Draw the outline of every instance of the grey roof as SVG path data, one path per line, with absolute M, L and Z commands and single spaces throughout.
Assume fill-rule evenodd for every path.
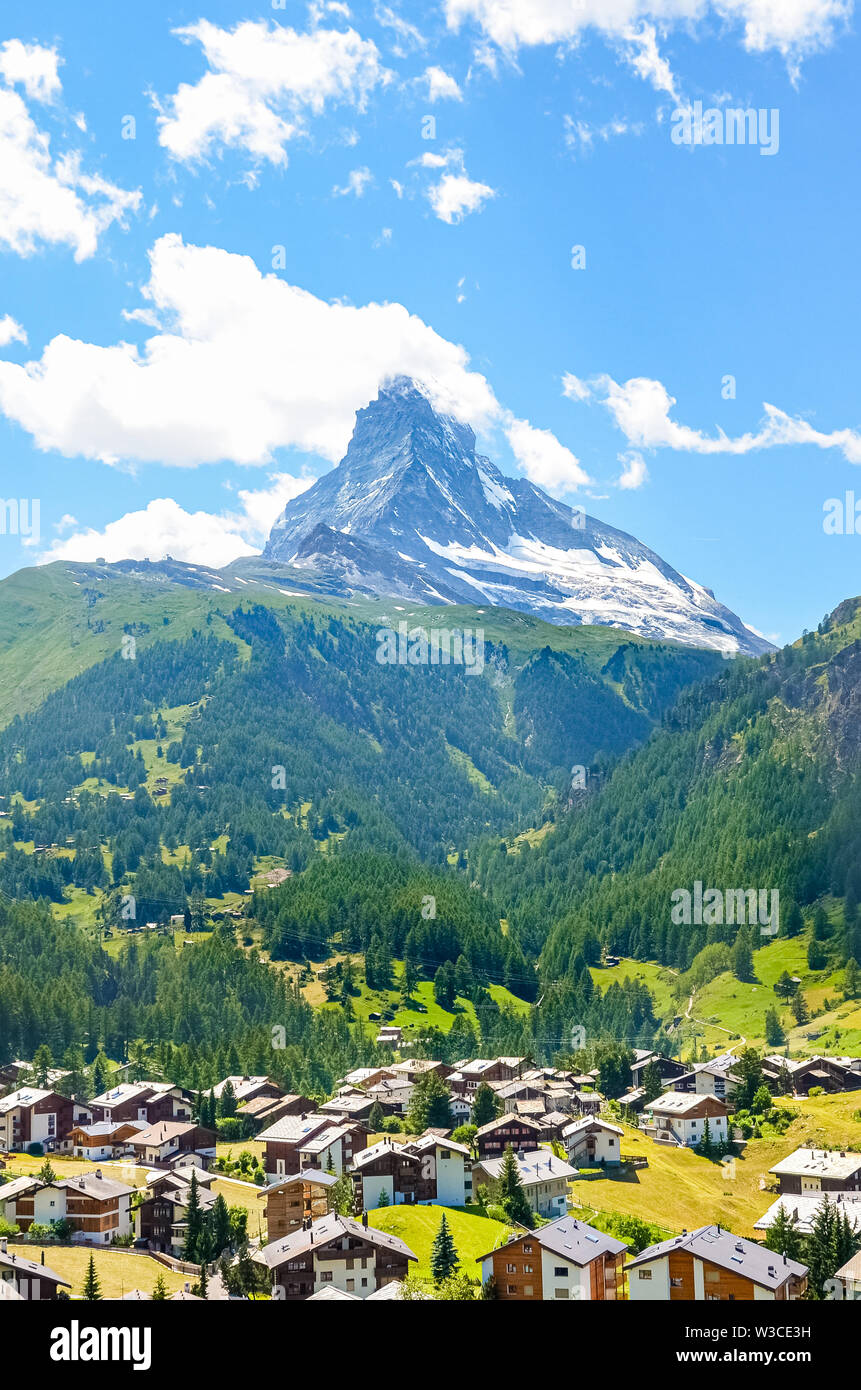
M 620 1127 L 608 1123 L 595 1116 L 584 1116 L 567 1125 L 562 1131 L 563 1139 L 573 1135 L 581 1131 L 585 1134 L 590 1132 L 596 1128 L 602 1129 L 623 1137 L 624 1130 Z
M 60 1178 L 50 1185 L 60 1189 L 84 1192 L 88 1196 L 99 1199 L 111 1198 L 131 1194 L 136 1191 L 135 1187 L 96 1175 L 95 1171 L 70 1178 Z
M 845 1151 L 829 1151 L 806 1148 L 799 1148 L 771 1168 L 770 1172 L 779 1175 L 789 1175 L 823 1177 L 831 1179 L 845 1179 L 851 1177 L 861 1169 L 861 1152 Z
M 477 1131 L 476 1137 L 489 1133 L 498 1128 L 513 1123 L 530 1126 L 535 1130 L 537 1136 L 540 1132 L 540 1126 L 534 1121 L 528 1118 L 508 1113 L 502 1115 L 482 1126 Z
M 783 1257 L 754 1242 L 731 1234 L 714 1225 L 706 1225 L 688 1234 L 675 1237 L 647 1248 L 627 1264 L 627 1270 L 651 1262 L 680 1249 L 688 1250 L 698 1258 L 744 1276 L 760 1286 L 772 1290 L 782 1286 L 790 1276 L 806 1277 L 808 1266 Z
M 400 1299 L 403 1285 L 402 1280 L 390 1280 L 390 1281 L 369 1295 L 364 1302 L 375 1301 L 394 1301 Z
M 471 1154 L 468 1146 L 446 1138 L 437 1133 L 427 1132 L 409 1143 L 406 1147 L 417 1154 L 429 1149 L 442 1148 L 460 1153 L 468 1158 Z
M 327 1186 L 335 1184 L 338 1180 L 336 1175 L 314 1168 L 305 1168 L 299 1172 L 288 1176 L 282 1177 L 261 1189 L 257 1196 L 264 1196 L 277 1189 L 306 1181 Z
M 332 1126 L 332 1116 L 318 1113 L 311 1116 L 284 1116 L 255 1137 L 256 1141 L 297 1142 L 307 1138 L 325 1127 Z
M 14 1270 L 17 1274 L 21 1272 L 31 1277 L 38 1276 L 52 1282 L 70 1287 L 69 1281 L 64 1279 L 49 1267 L 12 1252 L 4 1253 L 0 1250 L 0 1266 Z
M 572 1179 L 578 1176 L 578 1170 L 556 1156 L 548 1149 L 537 1149 L 524 1153 L 522 1159 L 515 1153 L 515 1159 L 521 1180 L 525 1187 L 561 1178 Z M 484 1170 L 493 1178 L 498 1178 L 501 1174 L 504 1157 L 495 1157 L 482 1160 L 475 1166 Z
M 336 1301 L 361 1301 L 356 1294 L 347 1292 L 340 1289 L 333 1285 L 325 1285 L 311 1295 L 305 1301 L 323 1300 Z
M 408 1259 L 417 1260 L 416 1256 L 402 1240 L 372 1226 L 365 1227 L 360 1223 L 334 1212 L 313 1222 L 308 1229 L 297 1229 L 286 1236 L 261 1248 L 254 1258 L 271 1269 L 299 1256 L 314 1248 L 319 1248 L 340 1237 L 349 1236 L 402 1255 Z
M 0 1187 L 0 1206 L 12 1199 L 41 1187 L 42 1183 L 37 1177 L 24 1175 L 16 1178 Z
M 352 1162 L 353 1169 L 360 1169 L 372 1162 L 388 1154 L 396 1155 L 408 1161 L 419 1163 L 419 1157 L 402 1145 L 394 1143 L 390 1140 L 384 1139 L 356 1154 Z
M 615 1255 L 627 1250 L 627 1244 L 605 1233 L 596 1230 L 587 1223 L 565 1216 L 533 1233 L 535 1238 L 542 1247 L 572 1262 L 582 1266 L 599 1255 L 608 1254 Z
M 781 1194 L 754 1225 L 754 1230 L 768 1230 L 781 1210 L 791 1217 L 795 1215 L 798 1230 L 804 1234 L 809 1234 L 812 1228 L 812 1222 L 827 1196 L 828 1201 L 837 1204 L 841 1213 L 846 1215 L 852 1228 L 861 1234 L 861 1191 L 832 1192 L 827 1193 Z

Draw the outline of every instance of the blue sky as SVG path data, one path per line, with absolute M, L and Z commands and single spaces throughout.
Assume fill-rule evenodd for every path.
M 216 565 L 258 548 L 285 499 L 341 456 L 354 414 L 393 370 L 424 376 L 441 403 L 474 423 L 494 460 L 641 539 L 774 640 L 789 641 L 858 588 L 855 536 L 824 533 L 823 503 L 860 485 L 859 305 L 858 44 L 850 0 L 447 0 L 423 5 L 324 4 L 245 7 L 236 3 L 32 5 L 6 0 L 0 41 L 0 497 L 40 501 L 40 538 L 0 533 L 0 575 L 47 558 L 165 554 Z M 723 123 L 728 108 L 778 111 L 777 146 L 675 143 L 672 132 L 696 101 Z M 572 267 L 572 247 L 584 248 L 585 266 Z

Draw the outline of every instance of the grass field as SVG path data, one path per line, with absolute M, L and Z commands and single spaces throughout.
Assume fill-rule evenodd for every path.
M 14 1244 L 10 1242 L 9 1250 L 38 1263 L 44 1250 L 45 1264 L 72 1285 L 68 1291 L 73 1299 L 80 1296 L 91 1253 L 94 1257 L 103 1298 L 116 1299 L 136 1288 L 150 1295 L 161 1272 L 169 1295 L 183 1288 L 190 1276 L 174 1272 L 145 1254 L 140 1255 L 121 1250 L 95 1250 L 86 1246 L 61 1247 L 48 1245 L 44 1247 L 33 1244 Z
M 730 1177 L 724 1167 L 690 1151 L 657 1145 L 647 1136 L 626 1126 L 622 1146 L 623 1155 L 646 1155 L 649 1168 L 572 1182 L 570 1186 L 574 1201 L 584 1206 L 634 1215 L 675 1231 L 688 1230 L 710 1222 L 719 1222 L 740 1236 L 754 1236 L 753 1225 L 775 1198 L 768 1189 L 776 1183 L 767 1170 L 798 1147 L 832 1145 L 861 1148 L 861 1123 L 851 1117 L 861 1106 L 859 1093 L 779 1101 L 797 1117 L 782 1137 L 750 1140 L 740 1150 Z
M 627 978 L 644 983 L 654 995 L 656 1003 L 656 1015 L 662 1019 L 675 1012 L 675 991 L 679 977 L 672 971 L 655 963 L 623 958 L 617 967 L 605 968 L 590 967 L 590 973 L 595 984 L 606 990 L 612 983 L 621 983 Z M 678 1012 L 683 1012 L 683 1004 Z
M 425 1278 L 430 1277 L 430 1257 L 432 1244 L 444 1211 L 460 1258 L 460 1270 L 474 1278 L 480 1278 L 480 1266 L 475 1262 L 476 1258 L 504 1243 L 508 1236 L 508 1229 L 503 1223 L 456 1208 L 433 1206 L 399 1206 L 375 1209 L 369 1213 L 369 1224 L 402 1239 L 417 1257 L 417 1265 L 411 1265 L 411 1271 Z

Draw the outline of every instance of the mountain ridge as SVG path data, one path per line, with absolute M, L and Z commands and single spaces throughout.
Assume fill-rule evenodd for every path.
M 431 604 L 486 603 L 532 613 L 556 624 L 607 624 L 661 641 L 671 640 L 733 654 L 760 655 L 773 648 L 714 597 L 711 590 L 684 576 L 636 538 L 551 497 L 526 478 L 506 478 L 489 458 L 477 452 L 471 426 L 438 413 L 417 383 L 401 376 L 382 388 L 376 400 L 357 414 L 353 436 L 342 462 L 283 508 L 260 557 L 298 570 L 328 576 L 328 582 L 360 593 L 397 596 Z

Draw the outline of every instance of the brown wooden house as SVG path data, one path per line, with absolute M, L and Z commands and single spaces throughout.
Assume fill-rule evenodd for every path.
M 265 1202 L 265 1213 L 269 1242 L 283 1238 L 306 1223 L 316 1221 L 328 1214 L 328 1190 L 337 1180 L 333 1174 L 311 1169 L 306 1169 L 266 1188 L 259 1195 Z
M 625 1243 L 596 1230 L 585 1222 L 566 1216 L 541 1228 L 518 1236 L 477 1260 L 481 1265 L 483 1282 L 493 1279 L 499 1301 L 614 1301 L 625 1297 L 624 1270 Z
M 253 1258 L 269 1270 L 272 1278 L 272 1298 L 277 1301 L 296 1301 L 306 1299 L 320 1288 L 331 1286 L 363 1298 L 395 1280 L 404 1280 L 415 1254 L 398 1238 L 362 1223 L 333 1213 L 263 1247 Z

